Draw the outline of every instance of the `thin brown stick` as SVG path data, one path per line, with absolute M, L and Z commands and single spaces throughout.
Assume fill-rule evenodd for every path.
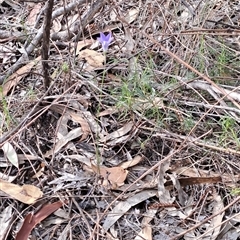
M 48 0 L 48 4 L 46 12 L 44 27 L 43 35 L 42 48 L 42 64 L 44 80 L 45 89 L 49 89 L 48 88 L 50 85 L 49 69 L 48 60 L 49 56 L 48 51 L 49 53 L 50 32 L 52 19 L 52 13 L 54 0 Z

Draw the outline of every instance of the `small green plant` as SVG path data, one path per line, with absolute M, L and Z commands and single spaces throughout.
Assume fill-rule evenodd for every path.
M 61 67 L 63 72 L 66 74 L 69 72 L 69 66 L 65 61 L 62 65 L 62 67 Z
M 240 188 L 233 188 L 230 193 L 232 196 L 239 196 L 240 194 Z
M 191 131 L 191 129 L 195 126 L 195 122 L 192 117 L 193 116 L 188 116 L 190 117 L 184 117 L 183 119 L 182 126 L 183 130 L 187 132 L 190 131 Z
M 228 67 L 234 63 L 230 60 L 235 58 L 235 52 L 228 48 L 224 42 L 225 41 L 221 38 L 219 38 L 218 41 L 218 45 L 210 46 L 208 47 L 209 53 L 214 61 L 213 67 L 211 68 L 209 72 L 211 76 L 215 76 L 220 77 L 231 75 L 231 72 L 235 70 L 232 69 L 232 65 L 230 68 Z M 229 79 L 226 80 L 226 82 L 222 79 L 221 78 L 220 84 L 225 84 L 229 85 Z
M 227 116 L 226 116 L 222 118 L 220 122 L 221 123 L 222 133 L 220 137 L 220 143 L 223 143 L 228 144 L 232 139 L 236 143 L 238 148 L 240 147 L 240 142 L 238 138 L 236 128 L 237 130 L 237 125 L 235 119 L 231 117 Z
M 124 107 L 126 106 L 130 109 L 132 108 L 134 101 L 134 97 L 133 93 L 129 87 L 129 86 L 128 82 L 123 82 L 121 88 L 121 95 L 119 96 L 119 100 L 117 104 L 117 107 L 121 107 L 120 108 L 124 106 Z
M 217 68 L 218 66 L 219 75 L 222 75 L 224 72 L 224 66 L 227 62 L 227 60 L 228 62 L 227 57 L 226 51 L 223 44 L 221 47 L 221 51 L 219 55 L 218 54 L 217 62 L 218 63 L 217 66 L 218 64 Z
M 131 109 L 133 108 L 134 104 L 134 103 L 138 103 L 142 101 L 151 100 L 155 95 L 155 91 L 153 87 L 152 86 L 152 77 L 153 79 L 152 72 L 151 63 L 149 63 L 145 68 L 145 70 L 141 72 L 141 74 L 138 73 L 137 66 L 135 72 L 130 74 L 131 75 L 127 77 L 129 78 L 123 81 L 118 98 L 119 99 L 118 106 L 125 105 L 126 105 Z
M 148 119 L 152 120 L 153 119 L 156 125 L 156 126 L 163 127 L 164 115 L 160 108 L 156 106 L 156 108 L 154 105 L 153 107 L 146 109 L 145 113 L 144 111 L 144 116 Z

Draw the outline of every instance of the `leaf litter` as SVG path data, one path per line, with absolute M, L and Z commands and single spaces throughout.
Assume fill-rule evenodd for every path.
M 44 2 L 32 3 L 0 1 L 3 20 L 1 24 L 0 85 L 0 131 L 1 135 L 0 148 L 0 195 L 1 239 L 27 239 L 31 234 L 33 238 L 50 239 L 180 239 L 239 239 L 238 215 L 239 175 L 238 157 L 239 153 L 238 129 L 239 121 L 239 51 L 238 36 L 240 32 L 238 20 L 239 1 L 170 1 L 161 2 L 116 2 L 110 3 L 103 1 L 80 1 L 58 2 L 54 5 L 48 61 L 51 86 L 46 93 L 39 56 L 44 28 Z M 20 218 L 25 220 L 19 232 Z M 21 24 L 15 21 L 21 17 Z M 174 148 L 175 153 L 168 158 Z M 31 109 L 36 110 L 28 115 Z

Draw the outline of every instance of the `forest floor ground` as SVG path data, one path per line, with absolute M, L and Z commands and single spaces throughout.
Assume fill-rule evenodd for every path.
M 240 184 L 240 39 L 240 2 L 236 0 L 158 0 L 126 1 L 80 0 L 54 1 L 51 25 L 46 24 L 46 17 L 51 13 L 48 1 L 26 1 L 0 0 L 0 137 L 0 239 L 50 239 L 54 240 L 77 239 L 161 240 L 178 239 L 240 239 Z M 100 33 L 112 35 L 110 44 L 104 53 L 101 43 Z M 50 25 L 49 47 L 47 34 Z

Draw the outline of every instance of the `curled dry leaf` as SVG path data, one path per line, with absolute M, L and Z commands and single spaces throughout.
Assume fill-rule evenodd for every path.
M 97 113 L 97 117 L 103 117 L 101 116 L 111 115 L 118 112 L 119 110 L 118 111 L 117 107 L 111 107 L 107 108 L 107 109 L 103 111 L 98 114 Z
M 52 30 L 56 33 L 60 31 L 62 27 L 61 22 L 58 18 L 57 18 L 53 20 L 52 26 Z
M 126 213 L 127 213 L 130 208 L 146 200 L 151 197 L 155 196 L 157 192 L 156 190 L 145 190 L 141 192 L 134 195 L 135 196 L 130 197 L 124 201 L 120 201 L 107 216 L 107 217 L 104 222 L 103 227 L 106 231 L 120 218 Z
M 8 182 L 0 179 L 0 190 L 11 196 L 11 197 L 20 201 L 26 204 L 33 204 L 37 199 L 41 198 L 43 194 L 41 190 L 37 187 L 32 185 L 27 185 L 19 186 L 15 184 L 11 183 Z
M 47 217 L 58 209 L 63 206 L 63 202 L 59 201 L 57 202 L 43 206 L 37 213 L 33 214 L 31 213 L 26 216 L 24 220 L 23 224 L 16 237 L 15 240 L 27 240 L 33 228 L 39 223 Z
M 126 16 L 125 17 L 125 21 L 126 19 L 127 23 L 132 23 L 137 17 L 139 13 L 139 8 L 136 8 L 132 9 L 128 11 Z
M 18 168 L 19 167 L 19 163 L 17 154 L 15 150 L 12 145 L 8 142 L 6 142 L 2 147 L 2 149 L 6 157 L 14 166 Z
M 78 122 L 81 126 L 83 133 L 80 141 L 84 140 L 85 139 L 86 139 L 90 132 L 90 128 L 87 121 L 78 113 L 75 113 L 72 111 L 70 112 L 69 113 L 73 121 Z
M 69 109 L 64 106 L 63 107 L 61 106 L 53 105 L 50 109 L 58 113 L 63 114 L 64 114 L 63 117 L 71 120 L 80 124 L 82 129 L 82 134 L 81 141 L 85 139 L 86 139 L 90 132 L 91 131 L 88 122 L 86 121 L 90 119 L 88 117 L 87 119 L 81 111 L 75 112 Z
M 121 163 L 119 166 L 123 168 L 123 169 L 127 169 L 128 168 L 136 165 L 143 160 L 143 156 L 138 155 L 136 156 L 131 160 Z

